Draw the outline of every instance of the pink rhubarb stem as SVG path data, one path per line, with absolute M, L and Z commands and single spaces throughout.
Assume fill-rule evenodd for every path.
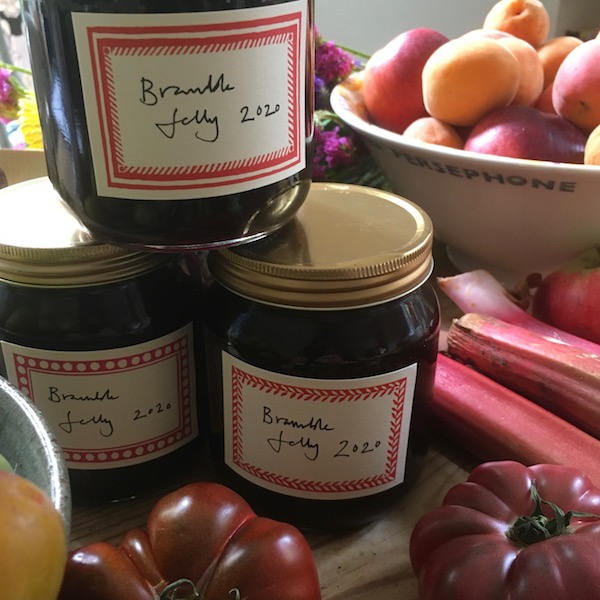
M 489 377 L 567 420 L 600 440 L 600 358 L 574 346 L 554 342 L 529 330 L 486 315 L 467 313 L 452 323 L 447 336 L 448 353 L 453 357 L 473 367 Z
M 433 398 L 430 408 L 433 420 L 439 430 L 481 460 L 515 460 L 527 465 L 546 463 L 569 465 L 577 468 L 590 477 L 596 487 L 600 486 L 600 441 L 545 409 L 469 367 L 440 353 L 437 363 Z

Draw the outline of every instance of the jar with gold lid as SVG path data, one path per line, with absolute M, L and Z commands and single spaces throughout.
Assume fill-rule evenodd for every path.
M 70 476 L 74 502 L 123 499 L 137 494 L 169 476 L 198 450 L 199 434 L 194 323 L 194 286 L 178 255 L 140 252 L 96 242 L 61 200 L 46 177 L 0 189 L 0 322 L 1 374 L 27 395 L 43 413 L 63 450 Z
M 285 228 L 258 242 L 208 253 L 208 266 L 214 280 L 206 291 L 203 318 L 209 388 L 209 404 L 212 453 L 225 479 L 263 513 L 308 528 L 345 529 L 375 519 L 413 485 L 428 447 L 427 406 L 432 390 L 438 343 L 440 319 L 437 297 L 429 281 L 432 270 L 432 225 L 428 216 L 414 204 L 390 193 L 358 186 L 315 183 L 299 214 Z

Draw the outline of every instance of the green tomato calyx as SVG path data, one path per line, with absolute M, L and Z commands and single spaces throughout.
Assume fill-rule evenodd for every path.
M 565 511 L 555 504 L 540 497 L 534 480 L 531 485 L 530 492 L 535 505 L 534 511 L 528 516 L 520 516 L 507 532 L 507 537 L 516 543 L 526 546 L 566 534 L 573 517 L 584 517 L 600 519 L 600 515 L 571 511 Z M 553 514 L 552 516 L 546 516 L 543 511 L 544 505 L 550 508 Z
M 203 596 L 199 593 L 195 584 L 190 580 L 186 578 L 181 578 L 167 585 L 161 592 L 159 600 L 193 600 L 198 599 L 202 600 Z M 229 597 L 233 600 L 241 600 L 240 589 L 234 588 L 229 591 Z

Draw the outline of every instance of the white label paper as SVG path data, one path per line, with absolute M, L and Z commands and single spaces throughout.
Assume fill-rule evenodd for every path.
M 354 498 L 379 493 L 403 482 L 417 368 L 416 364 L 391 373 L 369 377 L 346 380 L 309 379 L 286 376 L 254 367 L 223 352 L 223 393 L 225 428 L 225 463 L 241 476 L 261 487 L 292 496 L 324 500 Z
M 35 349 L 3 341 L 1 345 L 6 365 L 8 380 L 29 398 L 43 413 L 64 453 L 68 468 L 87 469 L 102 469 L 120 467 L 148 461 L 171 452 L 198 436 L 192 324 L 148 343 L 111 350 L 68 352 Z
M 241 10 L 168 14 L 122 14 L 72 13 L 87 124 L 98 194 L 129 199 L 179 199 L 218 196 L 257 188 L 292 176 L 305 167 L 305 92 L 307 0 L 298 0 L 277 5 Z

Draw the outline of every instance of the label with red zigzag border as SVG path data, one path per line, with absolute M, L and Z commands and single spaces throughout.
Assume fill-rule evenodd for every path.
M 263 488 L 298 497 L 314 499 L 348 499 L 376 494 L 404 482 L 406 456 L 417 370 L 416 364 L 386 374 L 346 380 L 300 378 L 283 375 L 255 367 L 223 352 L 223 393 L 225 428 L 225 463 L 244 478 Z
M 72 13 L 73 24 L 87 124 L 98 195 L 128 199 L 162 200 L 211 197 L 251 190 L 292 177 L 306 166 L 306 122 L 305 103 L 308 0 L 297 0 L 252 9 L 166 14 L 130 14 Z

